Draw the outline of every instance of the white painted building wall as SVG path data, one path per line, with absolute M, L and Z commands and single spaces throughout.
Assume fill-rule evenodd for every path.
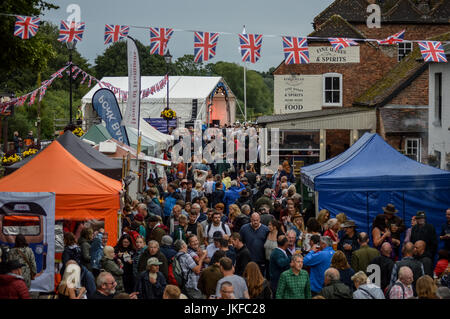
M 428 136 L 429 148 L 429 153 L 434 156 L 436 151 L 440 152 L 440 169 L 450 170 L 450 63 L 430 63 L 429 82 L 429 132 Z M 435 73 L 442 73 L 442 119 L 440 124 L 435 113 L 436 108 L 435 89 L 436 91 L 435 80 Z

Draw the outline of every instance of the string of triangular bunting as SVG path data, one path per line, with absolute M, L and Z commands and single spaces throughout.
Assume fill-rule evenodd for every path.
M 401 31 L 382 40 L 376 39 L 327 38 L 315 37 L 301 37 L 281 36 L 286 64 L 300 64 L 309 63 L 308 39 L 329 41 L 335 50 L 339 50 L 351 46 L 355 46 L 360 42 L 375 42 L 381 45 L 392 45 L 404 42 L 417 42 L 419 46 L 422 56 L 426 62 L 448 62 L 442 44 L 450 41 L 404 40 L 405 30 Z M 223 32 L 203 32 L 187 30 L 176 30 L 177 31 L 194 32 L 194 62 L 203 62 L 208 61 L 216 55 L 216 50 L 220 34 L 232 34 Z M 264 35 L 258 34 L 245 34 L 238 34 L 240 45 L 240 51 L 243 62 L 257 63 L 261 56 L 262 42 Z M 167 51 L 169 41 L 175 30 L 172 28 L 165 28 L 147 27 L 150 31 L 150 54 L 164 55 Z M 60 24 L 60 31 L 58 40 L 62 42 L 74 42 L 81 41 L 85 30 L 85 22 L 67 22 L 62 20 Z M 14 34 L 24 39 L 28 39 L 34 36 L 39 28 L 40 17 L 16 16 L 16 20 Z M 144 28 L 146 27 L 105 24 L 104 45 L 116 42 L 128 36 L 130 28 Z M 274 37 L 272 34 L 265 37 Z
M 38 91 L 39 93 L 39 103 L 43 98 L 47 89 L 56 78 L 63 78 L 63 72 L 66 71 L 67 75 L 70 75 L 70 71 L 69 67 L 72 67 L 72 77 L 75 81 L 81 73 L 83 76 L 80 84 L 83 84 L 89 78 L 88 87 L 91 87 L 92 80 L 98 83 L 101 88 L 105 87 L 109 89 L 123 101 L 126 101 L 128 97 L 128 92 L 120 89 L 107 82 L 101 81 L 83 70 L 79 67 L 71 63 L 69 63 L 51 75 L 50 79 L 46 80 L 41 83 L 41 86 L 30 92 L 22 95 L 9 101 L 0 104 L 0 113 L 6 113 L 11 106 L 23 106 L 28 99 L 28 105 L 34 105 Z M 160 91 L 167 85 L 168 75 L 165 75 L 162 79 L 152 86 L 141 91 L 141 100 Z

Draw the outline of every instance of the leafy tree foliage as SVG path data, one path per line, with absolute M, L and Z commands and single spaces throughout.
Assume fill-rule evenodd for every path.
M 3 75 L 0 79 L 0 85 L 4 88 L 9 80 L 14 77 L 24 69 L 27 68 L 35 72 L 42 71 L 46 66 L 49 60 L 55 53 L 50 44 L 43 39 L 43 35 L 38 32 L 35 36 L 28 40 L 24 40 L 13 35 L 14 32 L 15 16 L 3 16 L 0 20 L 0 42 L 2 45 L 0 52 L 0 73 Z M 10 14 L 33 16 L 38 16 L 45 10 L 58 8 L 57 6 L 42 0 L 2 0 L 0 3 L 0 12 Z
M 127 59 L 127 45 L 125 41 L 120 41 L 113 44 L 106 49 L 102 55 L 97 56 L 95 63 L 95 76 L 99 79 L 105 76 L 127 76 L 128 72 Z M 168 71 L 163 57 L 158 55 L 149 55 L 149 47 L 145 46 L 140 42 L 136 40 L 138 50 L 140 59 L 141 73 L 142 76 L 159 75 L 163 75 Z

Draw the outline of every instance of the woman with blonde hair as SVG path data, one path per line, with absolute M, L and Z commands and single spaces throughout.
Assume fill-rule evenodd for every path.
M 231 204 L 229 207 L 228 226 L 230 227 L 230 231 L 233 231 L 234 225 L 235 227 L 236 219 L 237 217 L 242 214 L 240 209 L 238 205 L 234 204 Z
M 326 209 L 322 209 L 321 211 L 320 209 L 318 216 L 317 215 L 317 220 L 319 223 L 321 227 L 321 231 L 320 232 L 322 236 L 327 229 L 327 223 L 330 218 L 330 212 Z
M 436 294 L 437 288 L 437 287 L 433 279 L 428 275 L 424 275 L 417 280 L 416 285 L 416 290 L 418 299 L 439 299 Z
M 120 259 L 116 259 L 114 248 L 111 246 L 105 246 L 103 250 L 104 254 L 101 261 L 102 269 L 112 274 L 117 283 L 116 292 L 124 292 L 123 277 L 124 271 L 122 268 L 123 265 Z
M 81 269 L 79 265 L 73 260 L 69 260 L 66 265 L 64 273 L 61 282 L 60 282 L 57 290 L 59 299 L 86 299 L 86 288 L 81 286 Z
M 272 295 L 272 291 L 271 291 L 269 283 L 262 275 L 258 265 L 254 262 L 249 262 L 246 267 L 244 271 L 243 276 L 246 282 L 250 299 L 271 299 Z
M 336 250 L 337 248 L 337 244 L 339 243 L 339 239 L 338 232 L 340 228 L 340 224 L 337 218 L 332 218 L 327 221 L 327 229 L 324 234 L 324 236 L 327 236 L 331 238 L 333 242 L 333 249 Z
M 296 231 L 297 247 L 302 247 L 302 239 L 305 232 L 304 220 L 301 214 L 297 213 L 292 216 L 293 217 L 289 216 L 287 218 L 287 223 L 286 225 L 287 231 L 292 230 Z
M 353 282 L 351 278 L 355 273 L 355 272 L 351 267 L 349 264 L 345 255 L 342 251 L 339 250 L 334 253 L 331 262 L 331 266 L 329 266 L 335 268 L 339 271 L 340 277 L 340 281 L 345 284 L 353 291 L 354 286 Z

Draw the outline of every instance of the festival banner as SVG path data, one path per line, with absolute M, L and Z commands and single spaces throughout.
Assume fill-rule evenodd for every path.
M 14 247 L 16 236 L 20 234 L 24 235 L 30 248 L 32 249 L 35 257 L 36 269 L 37 276 L 31 282 L 31 286 L 30 291 L 43 292 L 50 292 L 54 291 L 55 264 L 55 193 L 41 192 L 0 192 L 0 244 Z
M 106 124 L 106 128 L 113 138 L 125 144 L 129 145 L 128 137 L 124 126 L 121 125 L 122 117 L 116 97 L 112 91 L 106 88 L 102 88 L 95 92 L 92 99 L 92 103 L 93 107 L 98 114 Z
M 141 86 L 140 79 L 140 67 L 138 50 L 134 40 L 127 36 L 128 69 L 128 94 L 127 105 L 122 125 L 132 127 L 138 129 L 139 124 L 140 102 L 140 90 Z

